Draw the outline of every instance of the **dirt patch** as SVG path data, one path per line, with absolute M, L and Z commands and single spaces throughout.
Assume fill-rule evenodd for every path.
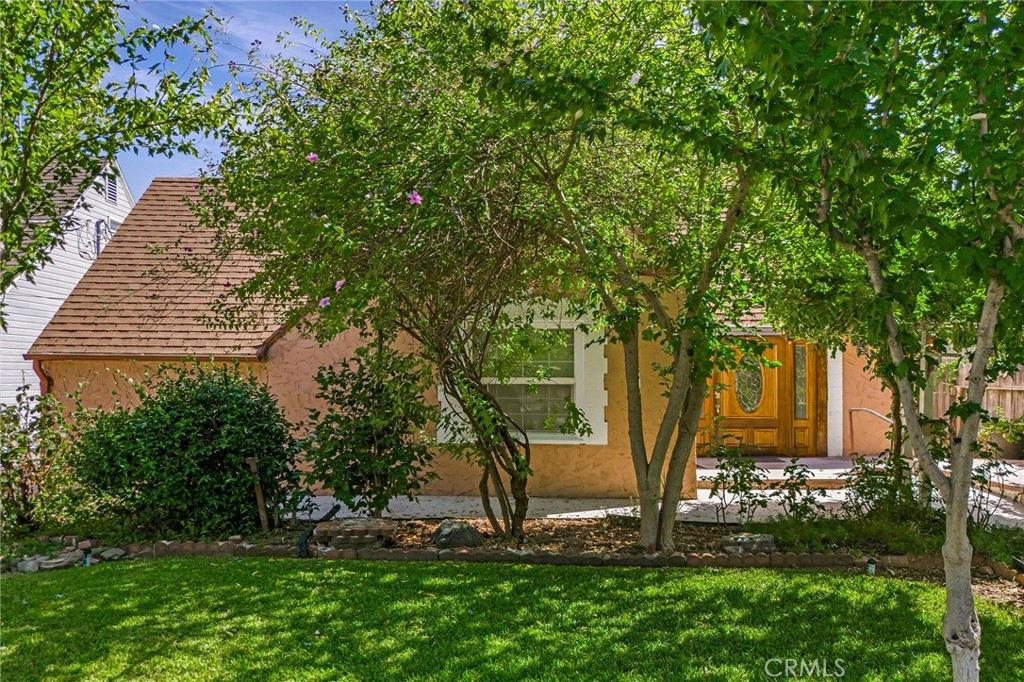
M 480 519 L 457 519 L 472 525 L 486 537 L 485 545 L 491 547 L 514 547 L 539 551 L 570 553 L 590 552 L 635 555 L 643 554 L 643 550 L 637 545 L 638 521 L 630 518 L 609 517 L 597 519 L 527 519 L 524 525 L 526 537 L 518 543 L 495 536 L 488 523 Z M 705 551 L 718 552 L 721 537 L 738 531 L 735 527 L 677 523 L 674 536 L 677 552 Z M 396 546 L 402 548 L 430 547 L 429 536 L 437 526 L 438 522 L 413 520 L 401 523 L 395 535 Z

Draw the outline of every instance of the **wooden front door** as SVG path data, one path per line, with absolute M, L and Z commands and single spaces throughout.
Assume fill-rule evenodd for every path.
M 727 446 L 740 447 L 747 453 L 786 456 L 814 456 L 825 452 L 824 410 L 825 388 L 824 364 L 820 352 L 812 345 L 801 341 L 793 342 L 781 337 L 772 337 L 763 358 L 778 366 L 770 367 L 763 365 L 755 355 L 744 355 L 736 369 L 716 374 L 713 380 L 714 387 L 705 403 L 702 442 L 707 443 L 713 439 Z

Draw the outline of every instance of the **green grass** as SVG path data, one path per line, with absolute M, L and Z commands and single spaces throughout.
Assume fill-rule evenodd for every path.
M 878 555 L 914 553 L 940 553 L 944 539 L 945 528 L 942 518 L 898 522 L 870 515 L 864 518 L 853 519 L 828 517 L 809 521 L 790 519 L 780 519 L 744 525 L 744 530 L 757 533 L 768 533 L 774 536 L 781 552 L 817 552 L 852 551 Z M 970 535 L 974 551 L 997 559 L 1007 564 L 1011 564 L 1011 557 L 1024 555 L 1024 528 L 995 527 L 987 530 L 973 530 Z
M 489 564 L 332 562 L 290 560 L 190 558 L 131 562 L 2 579 L 2 645 L 0 680 L 414 680 L 767 680 L 763 667 L 768 658 L 843 659 L 847 680 L 934 680 L 947 678 L 948 659 L 939 636 L 943 591 L 931 584 L 857 575 L 757 570 L 616 569 Z M 1024 612 L 987 603 L 979 604 L 984 636 L 983 663 L 985 680 L 1016 680 L 1024 665 Z

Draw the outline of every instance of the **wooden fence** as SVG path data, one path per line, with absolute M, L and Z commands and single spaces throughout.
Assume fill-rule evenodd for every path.
M 983 400 L 983 406 L 991 415 L 1009 419 L 1013 418 L 1024 417 L 1024 368 L 1013 375 L 1002 376 L 987 386 Z M 945 414 L 946 410 L 960 398 L 966 395 L 969 367 L 965 365 L 960 367 L 957 376 L 948 383 L 940 383 L 935 390 L 934 414 L 939 415 Z

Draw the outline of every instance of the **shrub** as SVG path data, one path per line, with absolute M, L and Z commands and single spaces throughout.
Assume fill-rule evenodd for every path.
M 825 510 L 824 505 L 818 500 L 826 496 L 825 490 L 818 488 L 813 488 L 809 485 L 811 476 L 810 468 L 800 462 L 799 458 L 792 458 L 783 473 L 783 480 L 773 483 L 770 497 L 778 503 L 782 510 L 782 516 L 800 521 L 807 521 L 821 516 Z
M 757 509 L 764 509 L 767 505 L 767 499 L 759 491 L 768 479 L 765 470 L 757 466 L 754 459 L 745 455 L 740 448 L 726 446 L 720 443 L 714 443 L 711 447 L 717 462 L 718 472 L 711 479 L 711 497 L 716 500 L 716 518 L 721 523 L 725 523 L 727 509 L 735 503 L 737 507 L 737 512 L 740 522 L 745 523 L 751 521 Z
M 379 346 L 359 348 L 351 363 L 330 367 L 321 367 L 316 378 L 320 391 L 317 396 L 327 404 L 326 412 L 310 411 L 315 428 L 306 444 L 307 459 L 311 467 L 308 478 L 334 489 L 335 497 L 354 510 L 364 510 L 378 517 L 387 507 L 390 500 L 400 495 L 413 500 L 423 484 L 437 476 L 427 469 L 434 455 L 423 431 L 436 412 L 424 403 L 422 395 L 427 387 L 424 375 L 416 370 L 411 360 L 386 347 Z
M 18 388 L 15 404 L 0 406 L 0 533 L 17 535 L 37 530 L 53 520 L 48 515 L 61 505 L 59 497 L 65 490 L 69 444 L 65 420 L 59 404 L 50 397 L 30 394 L 27 385 Z
M 901 455 L 887 449 L 880 456 L 872 458 L 854 456 L 853 465 L 845 478 L 846 498 L 842 506 L 843 513 L 853 518 L 863 518 L 869 514 L 895 520 L 902 520 L 916 517 L 921 512 L 915 491 L 910 465 Z
M 295 465 L 297 445 L 290 432 L 292 428 L 266 387 L 237 368 L 196 365 L 175 368 L 165 367 L 136 387 L 139 404 L 133 409 L 123 407 L 89 412 L 80 409 L 76 416 L 78 436 L 74 459 L 74 469 L 95 495 L 106 522 L 145 537 L 158 535 L 204 537 L 250 532 L 260 527 L 253 478 L 247 459 L 255 457 L 267 507 L 272 510 L 289 501 L 298 477 Z

